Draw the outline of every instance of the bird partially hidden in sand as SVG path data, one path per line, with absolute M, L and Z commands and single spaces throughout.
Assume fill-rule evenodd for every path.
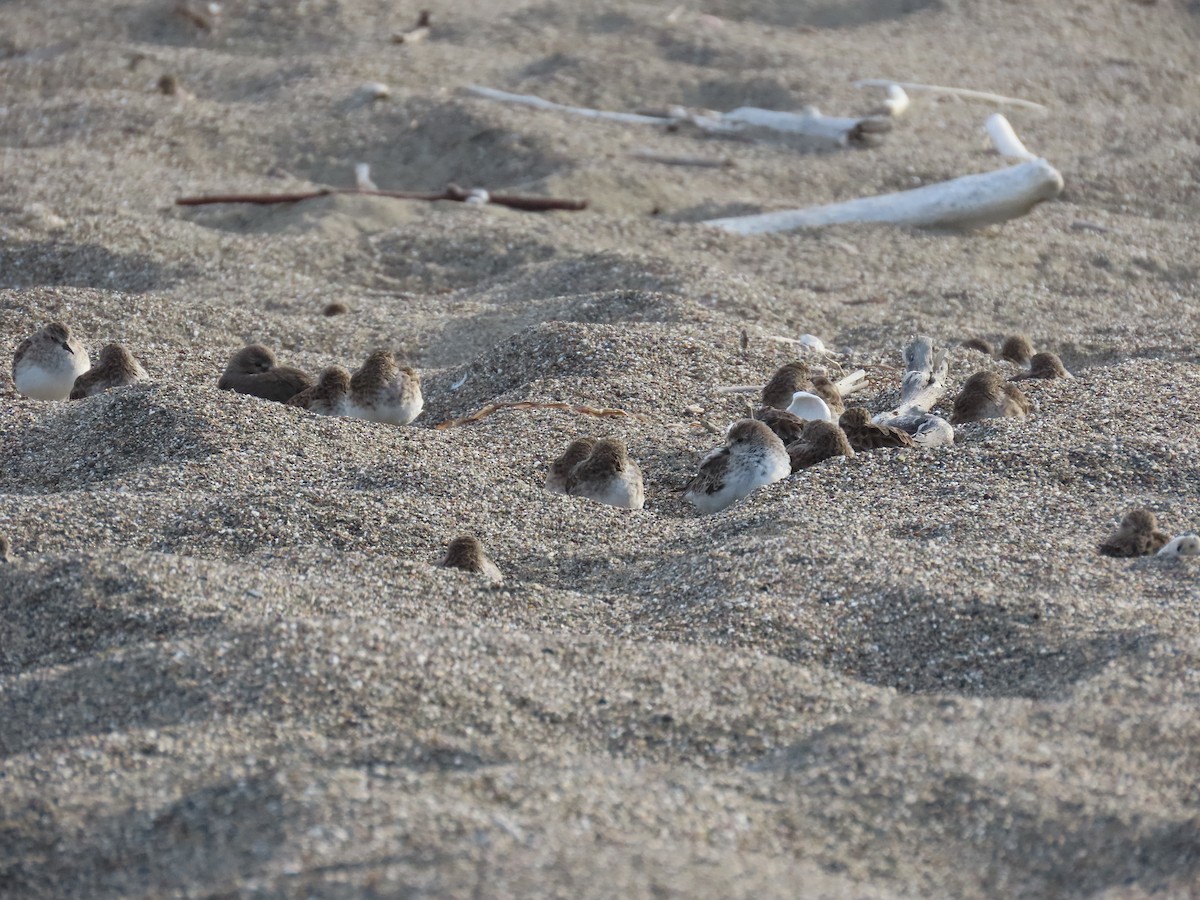
M 47 401 L 68 399 L 76 379 L 90 369 L 90 359 L 86 350 L 80 342 L 72 337 L 68 326 L 57 322 L 46 326 L 21 342 L 14 353 L 12 369 L 13 380 L 17 391 L 28 398 Z
M 999 353 L 999 358 L 1027 368 L 1034 353 L 1030 339 L 1024 333 L 1008 337 L 1002 344 Z
M 1180 558 L 1200 556 L 1200 537 L 1192 532 L 1175 537 L 1157 551 L 1156 556 L 1168 558 Z
M 805 362 L 797 360 L 785 364 L 778 369 L 762 389 L 761 400 L 764 406 L 785 410 L 791 404 L 796 391 L 810 391 L 813 386 L 812 381 L 813 374 L 810 368 Z
M 287 405 L 302 408 L 319 415 L 332 416 L 347 416 L 351 381 L 350 373 L 342 366 L 333 365 L 322 370 L 316 383 L 306 388 L 289 399 Z
M 285 403 L 297 394 L 312 385 L 312 378 L 299 369 L 278 365 L 274 352 L 262 345 L 254 344 L 239 350 L 230 360 L 223 375 L 218 382 L 218 389 L 232 391 L 279 403 Z
M 808 420 L 796 415 L 790 411 L 778 409 L 773 407 L 763 406 L 754 412 L 753 417 L 767 426 L 782 442 L 786 446 L 800 439 Z
M 1050 352 L 1038 352 L 1031 357 L 1028 370 L 1017 374 L 1009 380 L 1014 381 L 1026 379 L 1073 379 L 1074 377 L 1065 367 L 1061 359 L 1057 354 Z
M 852 458 L 856 455 L 845 433 L 839 425 L 832 422 L 821 420 L 812 420 L 805 423 L 800 437 L 786 447 L 792 473 L 815 465 L 825 460 L 840 456 Z
M 835 415 L 840 414 L 843 407 L 843 398 L 866 387 L 866 372 L 860 369 L 853 372 L 836 382 L 831 381 L 827 376 L 815 372 L 803 361 L 797 360 L 782 365 L 774 374 L 761 391 L 761 401 L 764 406 L 780 409 L 787 409 L 792 405 L 797 392 L 803 392 L 820 397 Z
M 10 550 L 11 552 L 11 545 L 7 536 L 0 534 L 0 563 L 6 563 L 11 561 Z
M 411 423 L 423 410 L 423 399 L 420 376 L 413 368 L 399 365 L 391 351 L 377 349 L 370 354 L 365 362 L 351 377 L 348 413 L 353 417 L 386 424 L 403 425 Z
M 985 354 L 983 355 L 992 356 L 994 352 L 993 346 L 985 339 L 977 337 L 972 337 L 962 342 L 961 346 L 966 349 L 970 349 Z
M 915 447 L 914 439 L 905 431 L 893 426 L 874 423 L 867 409 L 860 407 L 851 407 L 840 416 L 839 425 L 845 433 L 851 447 L 857 452 L 862 452 L 887 448 Z
M 1005 381 L 994 372 L 980 371 L 971 376 L 955 399 L 950 423 L 954 425 L 994 418 L 1024 418 L 1033 407 L 1027 397 L 1016 385 Z
M 1120 524 L 1099 546 L 1100 553 L 1108 556 L 1119 557 L 1137 557 L 1156 553 L 1168 543 L 1168 536 L 1158 529 L 1156 516 L 1150 509 L 1138 508 L 1128 513 L 1122 520 Z
M 117 343 L 110 343 L 101 350 L 98 364 L 76 378 L 69 398 L 73 400 L 80 399 L 102 393 L 113 388 L 126 386 L 149 378 L 147 372 L 125 347 Z
M 701 462 L 698 473 L 683 487 L 684 496 L 703 513 L 715 513 L 745 497 L 758 488 L 786 478 L 791 472 L 791 462 L 785 446 L 765 423 L 751 419 L 743 419 L 734 423 L 727 432 L 725 445 L 709 453 Z
M 545 486 L 552 491 L 585 498 L 615 507 L 637 510 L 644 507 L 645 497 L 642 473 L 634 460 L 629 457 L 625 443 L 617 438 L 589 438 L 574 440 L 566 450 L 552 465 Z
M 946 419 L 931 413 L 918 413 L 901 414 L 881 413 L 872 418 L 873 423 L 900 429 L 908 434 L 918 446 L 928 448 L 949 445 L 954 442 L 954 429 Z
M 463 534 L 453 539 L 449 544 L 446 553 L 438 565 L 444 568 L 452 568 L 482 575 L 494 582 L 503 581 L 503 576 L 499 568 L 485 553 L 478 538 L 470 534 Z

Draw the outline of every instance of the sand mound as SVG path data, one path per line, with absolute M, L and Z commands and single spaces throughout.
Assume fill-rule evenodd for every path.
M 164 0 L 111 8 L 70 0 L 0 4 L 0 331 L 8 350 L 46 321 L 65 320 L 94 355 L 110 340 L 128 344 L 154 381 L 78 402 L 29 402 L 0 375 L 0 531 L 13 542 L 0 570 L 0 896 L 1093 897 L 1194 896 L 1198 882 L 1199 592 L 1195 560 L 1103 558 L 1095 549 L 1126 511 L 1145 505 L 1171 534 L 1197 529 L 1200 398 L 1196 147 L 1200 20 L 1186 3 L 1103 1 L 1086 9 L 993 2 L 716 0 L 708 6 L 447 0 L 424 42 L 392 42 L 416 15 L 379 0 L 295 3 L 229 0 L 208 29 Z M 1015 376 L 1017 367 L 958 347 L 965 337 L 1028 334 L 1036 349 L 1059 352 L 1076 379 L 1019 382 L 1034 404 L 1029 418 L 962 425 L 952 447 L 862 454 L 809 468 L 714 516 L 698 516 L 679 490 L 806 331 L 831 347 L 830 371 L 866 367 L 871 387 L 853 401 L 879 411 L 897 402 L 899 351 L 914 332 L 952 349 L 943 414 L 973 371 Z M 882 96 L 851 83 L 873 75 L 961 85 L 1032 99 L 1048 109 L 1004 108 L 1027 145 L 1064 173 L 1063 196 L 1002 227 L 956 235 L 844 226 L 813 233 L 735 237 L 698 224 L 707 216 L 795 207 L 908 188 L 999 166 L 979 130 L 995 106 L 923 95 L 876 147 L 814 152 L 796 142 L 595 120 L 490 102 L 463 90 L 475 83 L 608 110 L 741 106 L 867 114 Z M 422 371 L 426 412 L 406 428 L 315 415 L 214 388 L 230 354 L 254 341 L 310 373 L 388 347 Z M 441 191 L 446 184 L 589 200 L 587 211 L 550 213 L 341 195 L 271 206 L 176 207 L 178 196 L 349 186 L 363 161 L 381 189 Z M 644 473 L 647 507 L 634 513 L 543 490 L 550 462 L 580 435 L 621 437 Z M 450 539 L 473 532 L 505 575 L 501 584 L 437 566 Z M 472 424 L 434 428 L 488 406 L 523 400 L 569 407 L 499 410 Z M 600 418 L 568 408 L 579 404 L 629 412 Z M 385 83 L 391 96 L 368 100 L 366 82 Z

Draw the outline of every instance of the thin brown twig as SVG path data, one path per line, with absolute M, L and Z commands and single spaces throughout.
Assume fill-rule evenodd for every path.
M 583 405 L 560 402 L 521 401 L 490 404 L 464 417 L 442 422 L 434 426 L 434 430 L 444 430 L 477 422 L 499 411 L 532 409 L 545 410 L 559 410 L 597 417 L 627 417 L 644 421 L 644 417 L 638 414 L 615 408 L 599 408 Z
M 368 190 L 353 188 L 322 188 L 314 191 L 278 194 L 230 194 L 184 197 L 176 199 L 176 205 L 185 206 L 237 203 L 262 205 L 292 203 L 337 194 L 376 196 L 395 199 L 430 201 L 449 201 L 466 202 L 480 195 L 455 185 L 449 185 L 443 192 L 415 192 Z M 494 194 L 489 192 L 486 199 L 490 203 L 524 211 L 548 211 L 553 210 L 578 211 L 587 208 L 588 200 L 566 199 L 519 195 Z

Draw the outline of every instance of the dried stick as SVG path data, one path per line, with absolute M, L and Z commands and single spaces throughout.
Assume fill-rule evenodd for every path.
M 734 166 L 734 162 L 730 157 L 713 158 L 690 156 L 679 156 L 659 153 L 648 149 L 640 148 L 629 151 L 630 158 L 676 166 L 686 166 L 706 168 L 721 168 Z
M 641 421 L 645 420 L 643 416 L 620 409 L 610 408 L 599 408 L 562 402 L 519 401 L 489 404 L 481 409 L 464 417 L 442 422 L 434 426 L 434 430 L 444 430 L 477 422 L 499 411 L 532 409 L 545 410 L 559 410 L 597 417 L 628 417 Z
M 857 87 L 888 87 L 896 85 L 908 91 L 925 92 L 1003 104 L 1044 111 L 1049 109 L 1045 106 L 1035 102 L 988 92 L 969 89 L 890 80 L 891 79 L 862 79 L 852 83 Z
M 475 203 L 489 203 L 526 211 L 545 211 L 554 210 L 577 211 L 585 209 L 588 201 L 582 200 L 516 195 L 496 194 L 478 190 L 468 191 L 456 185 L 449 185 L 444 192 L 414 192 L 367 190 L 353 188 L 322 188 L 314 191 L 282 194 L 231 194 L 185 197 L 176 199 L 176 205 L 189 206 L 234 203 L 241 203 L 261 205 L 292 203 L 332 195 L 348 195 L 375 196 L 396 199 L 431 201 L 451 201 Z

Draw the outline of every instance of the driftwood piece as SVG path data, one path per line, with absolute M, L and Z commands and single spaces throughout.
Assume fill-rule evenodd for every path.
M 369 190 L 354 188 L 324 188 L 314 191 L 279 194 L 230 194 L 184 197 L 176 199 L 175 204 L 182 206 L 240 203 L 261 205 L 291 203 L 332 195 L 343 194 L 365 196 L 375 196 L 396 199 L 428 201 L 453 201 L 471 203 L 488 203 L 526 211 L 548 211 L 553 210 L 578 211 L 587 208 L 587 200 L 566 199 L 521 195 L 496 194 L 477 189 L 470 190 L 451 184 L 443 192 L 413 192 Z
M 933 405 L 945 394 L 948 369 L 948 353 L 947 349 L 935 350 L 932 337 L 917 334 L 903 350 L 905 372 L 902 380 L 900 403 L 892 413 L 893 417 L 931 412 Z
M 644 421 L 644 417 L 624 410 L 613 408 L 597 408 L 589 406 L 562 402 L 519 401 L 490 404 L 464 417 L 445 421 L 435 425 L 434 429 L 439 431 L 474 423 L 502 410 L 523 410 L 527 409 L 568 411 L 578 414 L 604 418 L 615 417 L 626 417 Z
M 677 106 L 659 115 L 618 112 L 558 104 L 533 95 L 517 94 L 474 85 L 464 88 L 468 93 L 488 99 L 589 118 L 626 123 L 674 127 L 687 123 L 707 132 L 734 133 L 757 129 L 784 134 L 798 135 L 841 145 L 865 140 L 891 129 L 891 122 L 887 116 L 870 116 L 858 118 L 827 116 L 811 105 L 798 113 L 768 110 L 752 107 L 741 107 L 726 113 L 690 110 Z
M 743 235 L 779 232 L 847 223 L 879 223 L 921 227 L 972 228 L 1005 221 L 1028 213 L 1035 205 L 1058 195 L 1064 186 L 1061 174 L 1043 159 L 1037 159 L 992 172 L 969 175 L 911 190 L 807 208 L 709 220 L 702 223 L 730 232 Z

